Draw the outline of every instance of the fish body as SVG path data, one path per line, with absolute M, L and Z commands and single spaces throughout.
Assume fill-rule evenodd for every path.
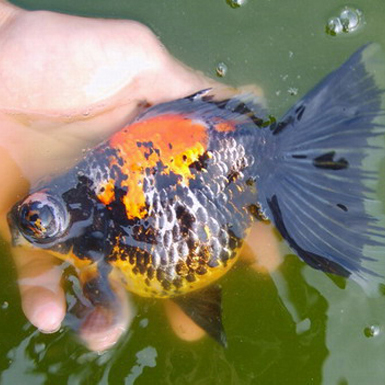
M 194 295 L 193 305 L 181 306 L 194 315 L 197 308 L 220 312 L 216 306 L 199 307 L 194 292 L 208 286 L 228 271 L 236 261 L 245 236 L 254 220 L 271 220 L 292 249 L 306 262 L 317 269 L 352 278 L 365 287 L 382 278 L 384 271 L 385 233 L 381 215 L 367 205 L 375 203 L 373 186 L 379 181 L 375 163 L 384 155 L 384 117 L 385 61 L 379 46 L 369 45 L 362 48 L 298 102 L 279 121 L 269 120 L 260 100 L 250 95 L 239 95 L 229 99 L 219 99 L 209 90 L 204 90 L 188 97 L 150 108 L 134 121 L 92 150 L 69 172 L 33 189 L 28 197 L 17 203 L 8 216 L 15 244 L 21 238 L 32 246 L 47 249 L 64 260 L 68 260 L 78 268 L 85 291 L 94 303 L 108 305 L 111 289 L 108 283 L 111 277 L 121 280 L 129 291 L 145 297 L 178 298 Z M 204 315 L 197 321 L 207 327 Z M 221 300 L 216 292 L 209 297 Z
M 203 287 L 220 277 L 234 264 L 243 240 L 252 221 L 257 199 L 255 184 L 251 170 L 254 160 L 251 154 L 251 139 L 255 138 L 256 128 L 249 125 L 237 126 L 237 122 L 228 122 L 218 117 L 194 117 L 175 112 L 141 118 L 135 123 L 115 134 L 106 142 L 91 151 L 75 169 L 73 174 L 56 183 L 60 191 L 69 191 L 74 179 L 78 187 L 72 192 L 76 198 L 61 194 L 67 204 L 86 206 L 92 208 L 90 224 L 81 230 L 80 247 L 71 240 L 62 249 L 66 251 L 72 246 L 73 259 L 95 263 L 99 257 L 106 263 L 118 269 L 130 291 L 143 296 L 170 297 Z M 199 102 L 215 109 L 199 95 Z M 84 241 L 85 236 L 89 241 L 85 250 Z M 57 195 L 56 191 L 50 190 L 49 194 Z

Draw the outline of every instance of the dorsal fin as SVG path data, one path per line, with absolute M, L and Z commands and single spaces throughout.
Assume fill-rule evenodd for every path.
M 169 102 L 156 105 L 148 109 L 138 116 L 134 121 L 137 122 L 161 115 L 176 114 L 182 114 L 192 120 L 207 121 L 211 122 L 220 119 L 226 121 L 232 121 L 238 125 L 254 123 L 258 127 L 262 127 L 265 121 L 267 114 L 264 105 L 265 103 L 263 97 L 257 95 L 252 93 L 245 93 L 223 98 L 219 95 L 216 95 L 215 91 L 210 89 L 204 89 L 186 97 Z

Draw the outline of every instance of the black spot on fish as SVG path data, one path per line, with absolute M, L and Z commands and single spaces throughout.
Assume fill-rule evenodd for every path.
M 286 120 L 276 123 L 278 122 L 273 123 L 270 127 L 271 130 L 273 135 L 276 135 L 280 133 L 286 128 L 293 123 L 294 119 L 291 115 L 290 117 L 289 116 Z
M 241 102 L 233 109 L 233 112 L 238 113 L 243 115 L 247 115 L 253 122 L 253 123 L 259 127 L 263 127 L 262 126 L 264 122 L 263 119 L 257 117 L 254 113 L 245 103 Z
M 135 267 L 141 275 L 144 275 L 147 271 L 148 266 L 151 262 L 151 255 L 146 251 L 139 248 L 129 248 L 131 249 L 130 253 L 134 254 L 135 260 Z
M 236 181 L 240 175 L 240 173 L 239 172 L 235 170 L 231 170 L 229 174 L 227 175 L 228 183 L 230 183 Z
M 203 169 L 207 169 L 207 163 L 210 158 L 208 153 L 207 151 L 198 157 L 198 160 L 190 164 L 189 167 L 190 169 L 194 169 L 198 171 L 200 171 Z
M 196 271 L 197 274 L 199 275 L 203 275 L 207 273 L 207 269 L 203 266 L 199 266 Z
M 258 204 L 252 204 L 248 206 L 248 210 L 252 216 L 256 219 L 260 221 L 266 221 L 267 219 L 266 215 L 265 215 L 261 209 L 261 206 Z
M 250 118 L 257 127 L 259 128 L 263 127 L 264 123 L 264 120 L 260 118 L 253 114 L 254 115 L 249 116 Z
M 167 280 L 163 280 L 162 282 L 161 280 L 161 284 L 163 288 L 167 291 L 169 291 L 171 287 L 171 283 Z
M 132 235 L 133 239 L 137 241 L 154 245 L 158 243 L 158 231 L 151 226 L 145 227 L 138 223 L 137 225 L 133 226 L 132 231 Z
M 224 249 L 222 249 L 222 250 L 219 257 L 223 264 L 224 263 L 230 258 L 230 252 L 228 250 Z
M 196 219 L 186 208 L 182 206 L 178 206 L 176 209 L 176 216 L 180 224 L 180 231 L 183 236 L 186 236 L 196 220 Z
M 251 187 L 255 185 L 255 179 L 251 178 L 248 178 L 246 181 L 246 185 L 250 186 Z
M 189 282 L 190 282 L 190 283 L 195 281 L 196 280 L 196 276 L 195 278 L 194 274 L 190 273 L 191 274 L 186 275 L 185 279 Z
M 223 109 L 225 109 L 227 105 L 230 100 L 231 99 L 223 99 L 225 100 L 217 101 L 212 101 L 211 103 L 215 104 L 218 108 Z
M 143 154 L 146 159 L 147 161 L 151 155 L 156 152 L 154 148 L 152 147 L 147 147 L 146 145 L 147 151 L 143 153 Z
M 148 267 L 147 271 L 147 275 L 150 280 L 152 280 L 154 278 L 155 274 L 155 270 L 153 266 L 149 266 L 151 267 Z
M 345 205 L 338 203 L 340 204 L 335 205 L 345 212 L 349 211 L 348 210 L 348 209 Z
M 251 110 L 244 104 L 246 103 L 241 102 L 233 109 L 233 113 L 234 112 L 241 114 L 246 114 L 251 112 Z
M 164 280 L 165 276 L 165 272 L 160 268 L 158 268 L 156 272 L 156 277 L 159 282 L 162 282 Z
M 238 248 L 240 244 L 240 239 L 237 237 L 235 235 L 231 230 L 228 231 L 229 235 L 229 246 L 231 250 L 234 250 Z
M 315 158 L 314 157 L 313 164 L 316 168 L 335 170 L 340 170 L 347 169 L 349 165 L 348 161 L 344 158 L 339 158 L 338 160 L 334 160 L 335 155 L 335 151 L 331 151 Z
M 117 161 L 120 166 L 122 167 L 124 165 L 124 161 L 122 157 L 120 156 L 116 156 Z
M 125 188 L 117 188 L 116 185 L 114 190 L 115 196 L 115 198 L 107 207 L 111 212 L 114 219 L 117 224 L 121 226 L 125 226 L 131 223 L 133 223 L 128 220 L 127 215 L 127 213 L 125 205 L 122 199 L 126 196 L 127 192 Z
M 178 289 L 182 287 L 183 285 L 183 283 L 182 278 L 178 277 L 176 277 L 172 282 L 175 287 L 176 288 Z
M 304 105 L 301 105 L 297 107 L 295 111 L 296 116 L 298 121 L 300 121 L 306 108 Z
M 168 167 L 163 164 L 163 162 L 159 161 L 156 164 L 156 168 L 157 172 L 161 172 L 165 171 Z
M 137 146 L 140 147 L 142 146 L 146 148 L 153 148 L 154 146 L 152 141 L 147 141 L 145 142 L 137 142 Z

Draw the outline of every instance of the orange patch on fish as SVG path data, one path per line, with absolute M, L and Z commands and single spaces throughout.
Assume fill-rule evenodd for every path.
M 236 127 L 234 124 L 227 122 L 222 122 L 215 125 L 215 130 L 219 132 L 229 132 L 234 131 Z
M 187 185 L 194 176 L 188 166 L 197 160 L 206 151 L 208 141 L 207 128 L 203 123 L 191 120 L 183 116 L 173 115 L 163 115 L 132 124 L 114 135 L 109 142 L 110 146 L 118 151 L 121 164 L 118 164 L 118 159 L 113 160 L 111 166 L 116 165 L 127 178 L 121 182 L 121 186 L 127 188 L 127 192 L 123 199 L 128 218 L 143 218 L 147 213 L 143 183 L 147 173 L 159 173 L 163 175 L 175 174 L 179 179 L 179 183 Z M 102 198 L 108 200 L 107 192 Z

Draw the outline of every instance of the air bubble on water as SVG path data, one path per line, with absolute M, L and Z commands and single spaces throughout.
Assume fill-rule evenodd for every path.
M 227 73 L 228 69 L 227 65 L 223 62 L 219 62 L 216 68 L 216 75 L 219 77 L 225 77 Z
M 233 8 L 238 8 L 246 4 L 247 0 L 226 0 L 226 3 L 232 7 Z
M 289 51 L 289 58 L 292 58 L 294 56 L 294 52 L 293 51 Z
M 287 91 L 290 95 L 295 96 L 298 94 L 298 88 L 293 87 L 289 87 Z
M 341 23 L 342 23 L 344 32 L 350 32 L 355 30 L 359 27 L 360 23 L 360 19 L 362 15 L 362 12 L 357 9 L 356 10 L 346 7 L 346 8 L 342 10 L 340 17 Z
M 2 309 L 4 310 L 8 309 L 9 305 L 10 304 L 6 301 L 4 301 L 1 306 Z
M 278 96 L 281 94 L 281 90 L 277 90 L 276 93 L 277 97 Z
M 140 327 L 145 328 L 148 326 L 149 322 L 148 318 L 144 318 L 140 320 L 139 325 Z
M 341 21 L 339 17 L 334 17 L 329 19 L 326 28 L 326 32 L 330 35 L 335 36 L 338 34 L 342 33 L 343 29 Z
M 363 25 L 364 21 L 363 14 L 361 10 L 351 7 L 346 6 L 340 10 L 338 16 L 334 16 L 330 18 L 327 22 L 326 29 L 326 33 L 332 36 L 336 36 L 345 33 L 350 33 L 355 31 Z
M 369 338 L 376 337 L 380 334 L 380 329 L 379 325 L 370 325 L 364 329 L 364 335 Z

